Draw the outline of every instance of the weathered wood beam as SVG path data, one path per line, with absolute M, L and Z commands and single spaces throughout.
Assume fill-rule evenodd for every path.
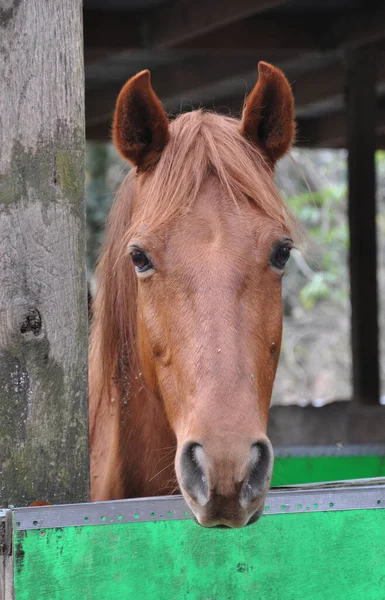
M 255 55 L 221 55 L 207 53 L 207 55 L 195 56 L 180 62 L 158 67 L 152 71 L 152 84 L 157 94 L 164 103 L 167 110 L 175 110 L 179 111 L 182 99 L 188 101 L 193 97 L 197 97 L 200 93 L 205 98 L 205 86 L 212 87 L 215 82 L 220 82 L 237 76 L 242 82 L 242 75 L 254 70 L 257 78 L 257 70 L 258 60 L 263 58 Z M 100 89 L 86 90 L 86 113 L 87 125 L 91 126 L 103 121 L 110 119 L 115 105 L 116 99 L 124 81 Z M 267 57 L 265 52 L 264 58 L 276 63 L 277 55 L 272 52 Z M 291 53 L 286 53 L 286 58 L 290 57 Z
M 205 35 L 201 35 L 178 45 L 178 47 L 201 48 L 226 48 L 230 49 L 277 48 L 319 49 L 348 48 L 375 43 L 385 38 L 385 6 L 379 6 L 375 8 L 365 7 L 346 15 L 331 18 L 330 14 L 296 14 L 286 14 L 282 12 L 269 13 L 253 16 L 219 28 Z
M 296 112 L 297 118 L 307 118 L 318 113 L 328 113 L 336 110 L 335 105 L 343 107 L 344 101 L 346 73 L 343 62 L 339 61 L 307 72 L 295 74 L 295 62 L 292 68 L 293 74 L 289 74 L 288 78 L 291 84 L 295 99 Z M 215 106 L 223 107 L 224 111 L 228 110 L 236 114 L 241 110 L 244 101 L 245 91 L 226 96 L 215 96 Z M 377 86 L 383 86 L 385 82 L 385 54 L 384 45 L 380 44 L 374 48 L 378 52 L 377 61 L 378 65 Z M 211 98 L 206 105 L 208 106 L 212 104 Z
M 320 118 L 297 119 L 297 126 L 296 145 L 300 147 L 318 147 L 337 148 L 346 146 L 346 120 L 344 111 L 338 111 L 334 113 Z
M 297 119 L 297 130 L 296 143 L 299 147 L 320 148 L 346 148 L 347 140 L 347 133 L 346 112 L 343 110 L 339 110 L 322 117 L 308 118 L 301 118 Z M 102 141 L 110 138 L 110 121 L 101 121 L 101 122 L 87 125 L 87 139 L 99 140 Z M 377 108 L 376 133 L 376 148 L 382 148 L 385 146 L 385 106 L 382 100 Z M 217 110 L 226 114 L 229 113 L 229 106 L 216 105 Z M 232 111 L 232 114 L 239 113 L 240 109 L 238 104 L 237 110 Z
M 192 39 L 251 16 L 286 4 L 289 0 L 238 0 L 234 2 L 224 2 L 220 0 L 185 0 L 181 2 L 177 0 L 172 1 L 153 10 L 149 17 L 149 26 L 150 42 L 152 46 L 160 48 L 175 47 Z
M 350 272 L 351 323 L 353 382 L 353 395 L 356 402 L 365 405 L 379 405 L 380 392 L 379 373 L 379 350 L 376 227 L 376 186 L 375 163 L 376 135 L 376 55 L 371 48 L 362 48 L 347 51 L 347 132 L 349 193 L 348 206 L 350 241 L 349 267 Z
M 274 7 L 263 1 L 259 3 L 258 11 L 254 9 L 241 13 L 242 5 L 237 16 L 226 21 L 227 13 L 223 9 L 223 2 L 219 8 L 216 1 L 210 10 L 207 22 L 205 11 L 201 14 L 195 27 L 191 15 L 196 12 L 187 3 L 173 2 L 179 7 L 180 15 L 174 14 L 175 24 L 167 22 L 170 18 L 163 12 L 163 21 L 161 8 L 156 10 L 157 20 L 150 20 L 151 44 L 166 47 L 183 47 L 206 48 L 211 47 L 242 48 L 253 48 L 264 42 L 268 47 L 275 42 L 275 47 L 294 47 L 323 48 L 352 48 L 385 39 L 385 7 L 380 5 L 374 8 L 368 6 L 334 18 L 329 15 L 284 14 L 284 1 L 275 5 L 282 5 L 282 11 L 268 15 L 267 11 Z M 239 2 L 232 8 L 237 12 Z M 289 40 L 290 32 L 294 33 L 293 38 Z M 188 5 L 184 14 L 183 6 Z M 261 13 L 255 18 L 256 12 Z M 195 8 L 201 3 L 197 2 Z M 190 17 L 191 23 L 187 23 Z M 257 39 L 260 34 L 261 40 Z M 181 27 L 179 32 L 177 26 Z
M 128 49 L 149 47 L 160 48 L 184 48 L 250 50 L 287 49 L 307 50 L 335 48 L 349 48 L 376 42 L 385 38 L 385 7 L 381 6 L 374 8 L 367 7 L 332 19 L 327 15 L 286 14 L 282 12 L 269 13 L 269 9 L 284 6 L 287 0 L 241 0 L 235 3 L 225 3 L 215 0 L 206 3 L 189 0 L 182 2 L 174 1 L 151 10 L 137 12 L 84 10 L 84 37 L 86 53 L 86 59 L 95 52 L 120 52 Z
M 2 57 L 0 63 L 1 92 L 0 97 L 0 288 L 0 506 L 14 505 L 23 506 L 37 499 L 62 504 L 88 500 L 87 301 L 85 266 L 84 140 L 84 92 L 81 0 L 29 0 L 12 3 L 12 9 L 0 10 Z
M 84 44 L 86 52 L 95 51 L 117 52 L 130 49 L 140 48 L 145 46 L 144 30 L 144 22 L 142 16 L 139 14 L 127 12 L 112 12 L 85 10 L 83 11 L 84 33 Z
M 297 119 L 297 128 L 296 145 L 299 147 L 320 148 L 346 148 L 347 140 L 347 132 L 346 113 L 343 109 L 322 117 L 312 118 L 301 118 Z M 110 121 L 103 121 L 92 125 L 87 125 L 87 139 L 101 141 L 110 139 Z M 376 131 L 376 148 L 385 148 L 385 106 L 381 101 L 377 110 Z M 217 106 L 217 109 L 222 109 L 222 113 L 228 113 L 228 107 Z
M 347 122 L 348 116 L 346 110 L 340 110 L 322 117 L 314 118 L 301 118 L 297 120 L 298 129 L 297 132 L 297 145 L 303 147 L 347 148 L 347 130 L 348 126 Z M 382 148 L 385 132 L 385 105 L 384 100 L 380 100 L 377 105 L 375 129 L 376 139 L 376 148 Z
M 96 63 L 109 57 L 116 55 L 116 51 L 107 48 L 99 47 L 88 47 L 90 46 L 84 48 L 84 59 L 85 65 Z
M 360 46 L 372 44 L 385 38 L 385 6 L 381 2 L 378 6 L 373 8 L 367 5 L 355 10 L 350 15 L 344 15 L 335 19 L 331 25 L 331 30 L 335 41 L 335 45 L 346 50 L 359 47 Z
M 284 70 L 294 71 L 297 58 L 296 51 L 286 51 L 284 61 L 279 51 L 264 52 L 260 54 L 254 52 L 250 55 L 221 53 L 221 55 L 209 51 L 203 55 L 195 56 L 186 60 L 156 68 L 152 72 L 152 85 L 169 112 L 180 112 L 182 99 L 193 103 L 194 106 L 200 105 L 238 114 L 241 109 L 248 91 L 244 79 L 252 74 L 254 83 L 257 78 L 257 65 L 259 60 L 264 60 L 280 66 Z M 343 68 L 337 63 L 306 74 L 289 76 L 296 98 L 297 112 L 311 104 L 318 104 L 328 99 L 339 96 L 342 102 L 344 79 Z M 86 89 L 86 112 L 87 126 L 91 127 L 101 122 L 110 120 L 117 97 L 124 81 L 96 89 Z M 221 88 L 223 83 L 228 84 L 232 78 L 243 89 L 240 93 L 224 96 L 219 93 L 217 88 Z M 381 75 L 385 82 L 385 62 Z M 127 76 L 136 74 L 131 72 Z
M 383 443 L 385 426 L 385 407 L 381 406 L 375 407 L 358 407 L 351 402 L 345 400 L 333 402 L 322 407 L 317 407 L 312 406 L 302 407 L 296 405 L 284 406 L 272 406 L 270 410 L 268 428 L 269 437 L 274 445 L 298 445 L 302 446 L 333 445 Z
M 321 15 L 316 19 L 311 15 L 304 14 L 299 17 L 298 15 L 276 13 L 272 14 L 266 14 L 256 15 L 220 28 L 209 33 L 178 44 L 177 48 L 202 49 L 224 49 L 237 51 L 242 50 L 275 50 L 282 49 L 307 51 L 324 50 L 330 45 L 329 31 L 330 17 Z
M 214 30 L 205 35 L 192 38 L 177 44 L 168 44 L 167 47 L 182 49 L 202 49 L 244 51 L 294 50 L 301 51 L 311 51 L 323 49 L 328 45 L 328 27 L 331 19 L 322 16 L 315 19 L 310 15 L 295 16 L 291 15 L 282 15 L 278 13 L 273 15 L 269 14 L 256 15 L 221 27 L 220 17 Z M 151 13 L 136 14 L 125 12 L 106 12 L 84 10 L 84 36 L 86 53 L 93 51 L 118 52 L 130 49 L 138 49 L 146 47 L 157 48 L 156 38 L 151 37 Z
M 341 62 L 337 62 L 320 68 L 315 71 L 311 71 L 293 76 L 290 80 L 295 99 L 296 111 L 297 116 L 302 116 L 310 107 L 323 106 L 335 102 L 343 102 L 343 98 L 345 81 L 345 71 Z M 384 80 L 385 78 L 385 68 L 384 70 Z
M 106 142 L 111 141 L 112 137 L 111 124 L 110 120 L 103 121 L 93 124 L 86 124 L 86 137 L 87 141 L 95 141 Z

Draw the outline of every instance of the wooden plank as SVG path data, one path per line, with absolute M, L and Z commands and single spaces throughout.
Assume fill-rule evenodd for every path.
M 200 93 L 204 97 L 205 87 L 210 86 L 232 77 L 238 77 L 242 82 L 242 74 L 254 69 L 257 77 L 258 58 L 255 54 L 251 56 L 242 54 L 228 55 L 226 53 L 216 54 L 209 53 L 204 56 L 194 56 L 179 62 L 155 68 L 151 74 L 152 86 L 164 104 L 167 110 L 175 109 L 179 111 L 182 100 L 189 101 L 190 95 L 197 97 Z M 112 115 L 116 100 L 124 81 L 105 86 L 101 89 L 86 90 L 86 111 L 87 125 L 91 126 L 110 119 Z M 266 60 L 276 63 L 277 55 L 272 51 L 269 55 L 264 55 Z M 136 73 L 127 73 L 128 78 Z M 291 55 L 287 52 L 286 59 Z
M 110 12 L 102 11 L 84 10 L 83 18 L 84 30 L 84 45 L 87 52 L 97 49 L 111 52 L 113 50 L 117 52 L 125 50 L 143 47 L 145 41 L 142 33 L 144 29 L 142 25 L 143 21 L 141 15 L 130 12 Z
M 381 4 L 373 8 L 369 6 L 354 10 L 347 15 L 345 11 L 333 18 L 332 14 L 309 13 L 305 14 L 285 14 L 284 10 L 285 2 L 254 2 L 255 9 L 247 1 L 227 8 L 222 2 L 218 8 L 217 3 L 210 2 L 211 7 L 201 6 L 199 2 L 186 2 L 182 5 L 174 0 L 173 7 L 170 11 L 158 9 L 154 12 L 155 19 L 150 17 L 153 31 L 151 37 L 153 45 L 164 47 L 221 47 L 223 43 L 227 47 L 237 48 L 236 41 L 244 48 L 253 48 L 259 44 L 258 35 L 265 39 L 270 38 L 270 42 L 278 48 L 282 42 L 292 48 L 296 43 L 308 48 L 330 49 L 335 48 L 353 48 L 385 39 L 385 8 Z M 282 12 L 276 11 L 272 14 L 263 14 L 253 19 L 256 13 L 265 13 L 273 8 L 282 7 Z M 292 40 L 285 36 L 285 31 L 290 32 L 292 22 L 295 27 Z M 266 19 L 265 32 L 260 31 L 259 23 L 263 24 Z M 247 34 L 252 32 L 253 26 L 256 26 L 255 37 Z M 297 34 L 299 41 L 294 40 Z M 234 28 L 227 26 L 235 24 Z M 242 40 L 242 30 L 245 36 Z
M 0 111 L 2 125 L 0 129 L 0 205 L 0 451 L 0 505 L 25 505 L 36 499 L 60 503 L 78 501 L 88 498 L 87 399 L 87 300 L 85 266 L 84 144 L 84 112 L 83 57 L 81 0 L 23 0 L 2 13 L 2 43 Z
M 159 48 L 174 47 L 187 41 L 253 15 L 284 5 L 288 0 L 239 0 L 235 2 L 223 2 L 219 0 L 212 0 L 208 2 L 204 0 L 185 0 L 181 2 L 177 0 L 174 0 L 156 8 L 151 12 L 148 20 L 150 45 Z
M 338 111 L 329 115 L 320 118 L 298 119 L 297 124 L 296 144 L 300 147 L 311 147 L 340 148 L 346 146 L 346 116 L 344 111 Z
M 257 524 L 241 529 L 201 529 L 191 520 L 176 520 L 70 527 L 37 530 L 17 531 L 15 535 L 16 560 L 15 571 L 16 600 L 71 600 L 79 598 L 112 600 L 118 598 L 149 600 L 213 599 L 228 600 L 250 598 L 273 600 L 308 598 L 315 600 L 339 600 L 343 597 L 358 600 L 377 600 L 385 596 L 385 561 L 383 552 L 385 529 L 384 513 L 382 509 L 324 512 L 305 512 L 294 514 L 264 515 Z
M 354 10 L 348 15 L 344 14 L 334 20 L 331 27 L 336 45 L 341 47 L 347 50 L 374 43 L 385 38 L 385 8 L 383 3 L 377 3 L 377 6 L 373 7 L 366 5 L 359 9 Z
M 385 427 L 385 407 L 381 406 L 366 409 L 365 414 L 357 415 L 352 402 L 345 401 L 336 401 L 321 407 L 308 406 L 304 407 L 294 405 L 288 406 L 271 406 L 268 427 L 268 434 L 274 446 L 281 445 L 310 445 L 314 446 L 326 444 L 332 445 L 337 448 L 341 445 L 353 443 L 383 443 Z
M 231 50 L 238 53 L 242 48 L 245 52 L 255 50 L 259 52 L 275 50 L 285 51 L 286 50 L 306 52 L 326 50 L 329 42 L 328 31 L 330 24 L 330 15 L 318 15 L 316 20 L 311 14 L 282 14 L 277 12 L 255 15 L 200 36 L 178 44 L 177 48 L 202 49 L 212 49 Z
M 152 75 L 153 86 L 168 111 L 179 112 L 181 106 L 205 106 L 210 109 L 214 108 L 224 113 L 238 115 L 241 111 L 248 88 L 245 84 L 245 79 L 250 80 L 252 74 L 254 82 L 257 76 L 256 68 L 259 58 L 278 65 L 287 72 L 295 97 L 297 118 L 308 118 L 312 114 L 333 112 L 336 106 L 343 106 L 345 83 L 345 71 L 342 63 L 338 62 L 304 73 L 296 73 L 296 51 L 287 51 L 283 61 L 281 53 L 273 50 L 267 54 L 251 55 L 239 52 L 229 55 L 224 51 L 220 55 L 208 51 L 203 61 L 201 56 L 189 58 L 182 62 L 159 67 L 153 70 Z M 86 89 L 86 114 L 88 131 L 90 139 L 109 139 L 109 124 L 117 96 L 124 81 L 106 85 L 101 89 Z M 385 83 L 385 53 L 383 45 L 378 45 L 378 85 Z M 222 85 L 231 82 L 235 84 L 230 87 L 240 88 L 238 92 L 223 96 L 223 92 L 218 92 Z M 105 126 L 93 127 L 105 121 Z M 317 130 L 317 121 L 314 121 L 314 129 Z M 325 138 L 320 128 L 320 137 Z M 339 133 L 343 129 L 339 125 Z M 341 139 L 336 144 L 341 144 Z
M 329 64 L 314 71 L 310 71 L 296 75 L 291 78 L 291 83 L 295 99 L 297 116 L 302 116 L 310 107 L 319 106 L 334 102 L 343 102 L 343 98 L 345 81 L 345 72 L 343 64 L 339 61 Z M 384 71 L 384 80 L 385 78 L 385 69 Z
M 369 6 L 340 14 L 309 12 L 302 14 L 292 14 L 284 12 L 284 5 L 282 11 L 276 11 L 246 18 L 227 26 L 216 29 L 208 34 L 200 36 L 178 44 L 178 47 L 201 48 L 215 48 L 221 47 L 237 49 L 242 48 L 262 48 L 265 43 L 267 48 L 285 48 L 320 49 L 325 50 L 339 48 L 352 48 L 384 40 L 385 36 L 385 7 L 380 5 L 374 8 Z
M 257 67 L 259 59 L 270 62 L 287 71 L 293 68 L 296 58 L 296 52 L 286 51 L 284 61 L 280 51 L 271 51 L 258 56 L 254 51 L 252 55 L 239 52 L 229 54 L 224 51 L 213 53 L 209 51 L 204 55 L 194 56 L 183 61 L 155 68 L 151 73 L 153 87 L 168 111 L 178 112 L 193 102 L 194 106 L 205 106 L 210 109 L 223 107 L 225 112 L 239 113 L 242 108 L 245 97 L 248 90 L 244 80 L 245 76 L 253 75 L 253 81 L 257 80 Z M 86 90 L 86 115 L 87 123 L 92 139 L 109 137 L 109 124 L 118 94 L 125 80 L 98 88 Z M 319 102 L 318 87 L 318 71 L 316 71 L 309 86 L 309 78 L 302 84 L 302 77 L 291 77 L 300 91 L 297 97 L 298 106 L 301 106 L 301 92 L 305 93 L 305 102 Z M 242 93 L 230 97 L 222 98 L 215 88 L 233 79 L 242 87 Z M 329 67 L 321 70 L 319 76 L 321 80 L 320 86 L 325 90 L 327 80 L 333 86 L 333 70 Z M 338 82 L 338 92 L 342 93 L 342 81 Z M 94 128 L 98 124 L 104 122 L 105 126 Z M 338 66 L 338 76 L 342 71 Z M 127 77 L 136 73 L 127 73 Z M 186 100 L 184 105 L 181 100 Z
M 214 23 L 216 29 L 206 34 L 173 44 L 173 48 L 228 50 L 238 52 L 243 49 L 248 51 L 255 50 L 259 51 L 284 50 L 310 51 L 324 49 L 323 37 L 330 26 L 330 17 L 321 15 L 315 20 L 311 15 L 305 14 L 300 16 L 275 13 L 273 14 L 260 14 L 223 26 Z M 150 21 L 153 20 L 150 12 L 135 13 L 124 11 L 100 11 L 84 10 L 84 39 L 86 52 L 97 49 L 113 50 L 117 52 L 129 49 L 148 47 L 157 48 L 156 42 L 151 38 L 151 28 Z
M 297 127 L 296 144 L 298 147 L 319 148 L 346 148 L 347 140 L 346 110 L 339 110 L 321 117 L 297 118 Z M 91 140 L 105 140 L 110 138 L 110 125 L 109 121 L 102 119 L 99 123 L 97 118 L 96 121 L 87 124 L 87 138 Z M 380 102 L 377 110 L 376 131 L 376 148 L 384 148 L 385 118 L 385 107 L 383 102 Z M 221 100 L 214 100 L 213 104 L 218 111 L 227 114 L 239 115 L 241 104 L 237 104 L 238 108 L 236 111 L 235 101 L 227 104 L 221 104 Z M 93 104 L 94 110 L 97 104 Z
M 385 9 L 381 6 L 356 10 L 347 15 L 332 17 L 328 14 L 317 14 L 316 19 L 312 13 L 294 14 L 279 12 L 269 13 L 269 9 L 285 5 L 285 0 L 261 0 L 257 1 L 243 0 L 235 4 L 191 2 L 175 2 L 152 9 L 138 12 L 126 11 L 108 11 L 108 6 L 102 11 L 84 9 L 84 38 L 86 50 L 109 50 L 122 51 L 129 48 L 156 47 L 244 49 L 300 49 L 305 50 L 318 49 L 325 50 L 339 47 L 348 48 L 376 42 L 385 38 Z
M 317 115 L 331 113 L 336 105 L 343 106 L 346 83 L 346 71 L 342 62 L 338 60 L 325 66 L 301 72 L 300 68 L 292 61 L 288 77 L 294 93 L 297 118 L 309 118 L 310 114 Z M 216 95 L 215 101 L 216 105 L 226 107 L 234 113 L 238 113 L 243 105 L 244 95 L 244 90 L 227 96 Z M 383 85 L 385 81 L 385 54 L 384 47 L 382 43 L 375 46 L 376 51 L 378 52 L 377 61 L 378 66 L 377 79 L 378 86 Z M 213 100 L 209 97 L 207 105 Z
M 365 405 L 378 405 L 380 396 L 379 383 L 378 303 L 376 235 L 376 192 L 375 157 L 376 141 L 375 137 L 376 119 L 376 55 L 371 47 L 348 51 L 347 57 L 347 145 L 349 154 L 348 163 L 348 178 L 349 188 L 348 209 L 350 236 L 350 253 L 349 262 L 350 276 L 352 357 L 353 363 L 353 393 L 355 401 Z
M 162 101 L 170 97 L 178 95 L 182 98 L 188 96 L 188 91 L 227 77 L 235 76 L 243 70 L 248 70 L 256 67 L 257 63 L 254 57 L 246 57 L 241 55 L 232 57 L 222 56 L 208 56 L 204 59 L 195 56 L 175 64 L 158 67 L 152 71 L 151 78 L 153 87 Z M 124 82 L 107 86 L 101 90 L 86 90 L 86 111 L 87 125 L 91 126 L 111 118 L 117 97 Z M 129 73 L 126 78 L 135 74 Z
M 346 110 L 341 110 L 325 116 L 317 118 L 301 118 L 297 120 L 298 128 L 297 141 L 297 145 L 303 147 L 345 148 L 347 145 L 347 115 Z M 375 130 L 376 138 L 376 147 L 380 149 L 385 129 L 385 103 L 381 99 L 377 106 Z

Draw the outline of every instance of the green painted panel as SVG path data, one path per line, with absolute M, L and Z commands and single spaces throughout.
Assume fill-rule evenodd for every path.
M 141 522 L 15 532 L 15 578 L 16 600 L 262 600 L 362 600 L 380 600 L 385 598 L 385 511 L 377 509 L 263 516 L 258 524 L 239 530 L 218 529 L 210 530 L 198 527 L 193 521 Z
M 381 477 L 385 476 L 385 456 L 342 456 L 316 457 L 278 457 L 275 459 L 272 483 L 272 486 L 284 486 L 296 484 L 334 481 L 343 480 L 377 477 Z

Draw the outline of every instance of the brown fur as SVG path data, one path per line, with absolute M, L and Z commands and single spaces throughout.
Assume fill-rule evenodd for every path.
M 168 141 L 169 137 L 167 117 L 157 97 L 152 89 L 150 81 L 150 72 L 146 69 L 130 79 L 122 89 L 118 97 L 116 105 L 113 128 L 113 138 L 115 145 L 123 157 L 137 166 L 144 169 L 156 162 L 159 155 Z
M 294 102 L 290 86 L 283 74 L 279 69 L 261 61 L 258 66 L 259 76 L 258 82 L 248 97 L 245 106 L 242 119 L 241 132 L 261 149 L 267 158 L 274 165 L 290 148 L 293 142 L 295 134 L 294 107 Z
M 239 121 L 202 111 L 181 115 L 168 126 L 166 135 L 162 125 L 164 147 L 156 143 L 157 158 L 154 166 L 154 145 L 150 143 L 146 151 L 128 146 L 125 128 L 135 128 L 136 108 L 133 116 L 121 108 L 118 101 L 114 139 L 123 155 L 140 165 L 153 165 L 143 173 L 132 169 L 119 191 L 109 218 L 106 240 L 98 270 L 98 284 L 90 351 L 90 402 L 91 498 L 97 500 L 169 493 L 178 490 L 174 466 L 175 453 L 189 439 L 204 438 L 216 468 L 215 485 L 218 494 L 231 495 L 236 481 L 242 477 L 244 449 L 260 436 L 265 437 L 270 397 L 280 348 L 282 320 L 280 277 L 268 264 L 272 246 L 283 237 L 295 235 L 296 224 L 275 188 L 266 153 L 271 160 L 283 151 L 283 142 L 278 143 L 276 119 L 266 121 L 277 133 L 265 136 L 268 143 L 262 151 L 260 142 L 249 143 L 250 103 L 246 103 L 241 136 Z M 156 265 L 156 274 L 138 282 L 127 249 L 133 243 L 147 250 Z M 160 106 L 148 107 L 148 91 L 142 90 L 142 100 L 149 111 L 149 127 L 154 127 L 152 116 Z M 232 452 L 231 460 L 223 457 L 225 449 Z M 125 93 L 132 88 L 129 81 Z

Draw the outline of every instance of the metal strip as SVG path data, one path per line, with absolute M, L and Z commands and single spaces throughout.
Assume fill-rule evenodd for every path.
M 104 502 L 13 509 L 14 528 L 18 530 L 27 530 L 63 527 L 69 526 L 104 525 L 115 523 L 163 521 L 190 519 L 194 517 L 181 496 L 165 496 L 163 497 L 112 501 Z M 378 509 L 385 508 L 385 479 L 365 480 L 336 483 L 328 485 L 293 486 L 288 488 L 275 488 L 270 491 L 265 502 L 265 514 L 285 514 L 311 512 L 363 509 Z
M 385 456 L 385 444 L 354 444 L 346 445 L 342 444 L 325 445 L 321 446 L 290 446 L 286 445 L 278 446 L 274 446 L 274 454 L 276 458 L 303 457 L 334 457 L 338 456 L 347 457 L 370 456 Z

